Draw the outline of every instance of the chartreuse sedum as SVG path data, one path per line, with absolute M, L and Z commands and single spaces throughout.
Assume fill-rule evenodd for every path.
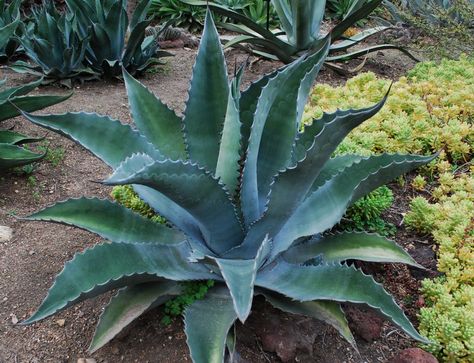
M 36 322 L 85 299 L 119 288 L 101 316 L 90 350 L 95 351 L 111 339 L 136 317 L 181 293 L 182 281 L 215 280 L 205 297 L 187 306 L 184 313 L 185 330 L 192 359 L 198 363 L 223 361 L 227 337 L 237 319 L 244 322 L 250 314 L 253 297 L 261 294 L 278 309 L 320 319 L 332 325 L 353 345 L 353 339 L 340 304 L 346 302 L 368 305 L 377 310 L 413 338 L 424 341 L 390 295 L 372 278 L 345 261 L 354 260 L 418 264 L 394 242 L 377 235 L 361 233 L 323 234 L 338 223 L 348 206 L 375 188 L 418 166 L 428 162 L 433 158 L 411 155 L 384 155 L 368 157 L 347 155 L 330 158 L 336 147 L 351 130 L 373 115 L 382 107 L 385 100 L 369 108 L 326 114 L 299 134 L 301 116 L 310 88 L 326 56 L 330 44 L 251 84 L 244 92 L 240 91 L 241 68 L 229 83 L 223 54 L 212 18 L 208 13 L 183 118 L 179 117 L 142 85 L 124 71 L 124 78 L 136 129 L 104 116 L 86 113 L 38 116 L 24 113 L 34 123 L 64 134 L 77 141 L 114 169 L 104 185 L 132 185 L 137 194 L 172 226 L 155 223 L 111 201 L 92 198 L 70 199 L 33 214 L 29 219 L 66 223 L 97 233 L 107 241 L 78 254 L 66 264 L 38 310 L 25 323 Z

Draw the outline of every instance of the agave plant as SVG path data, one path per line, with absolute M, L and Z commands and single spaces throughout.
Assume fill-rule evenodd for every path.
M 327 0 L 327 7 L 332 14 L 341 19 L 345 18 L 362 7 L 366 3 L 371 0 Z
M 16 87 L 4 89 L 0 91 L 0 122 L 19 115 L 20 113 L 19 109 L 31 111 L 39 110 L 63 101 L 71 95 L 62 96 L 46 95 L 24 96 L 37 87 L 42 82 L 42 78 L 28 84 Z M 9 130 L 4 130 L 0 129 L 0 172 L 9 168 L 25 165 L 39 160 L 45 155 L 35 153 L 20 146 L 32 142 L 39 141 L 40 139 L 31 137 Z M 5 79 L 0 84 L 4 86 Z
M 46 81 L 57 81 L 70 88 L 73 79 L 88 79 L 97 78 L 97 74 L 83 65 L 85 52 L 90 38 L 80 36 L 77 30 L 77 17 L 73 14 L 60 14 L 52 1 L 46 1 L 43 6 L 32 8 L 33 26 L 29 27 L 22 25 L 24 37 L 19 38 L 27 56 L 36 64 L 31 64 L 21 61 L 15 62 L 10 68 L 21 73 L 28 73 L 39 76 L 44 76 Z
M 122 67 L 126 68 L 131 74 L 142 72 L 151 66 L 159 63 L 159 57 L 170 56 L 167 52 L 159 51 L 159 46 L 156 40 L 157 35 L 145 36 L 145 30 L 153 18 L 147 18 L 147 12 L 151 2 L 147 0 L 141 0 L 129 21 L 126 9 L 126 0 L 66 0 L 67 6 L 78 18 L 78 27 L 81 35 L 85 36 L 91 32 L 91 38 L 86 53 L 86 60 L 89 67 L 106 76 L 116 76 L 121 75 Z
M 30 121 L 76 140 L 115 170 L 103 183 L 107 185 L 132 185 L 136 193 L 173 227 L 155 223 L 114 202 L 93 198 L 70 199 L 33 214 L 28 219 L 70 224 L 96 233 L 108 241 L 77 254 L 62 270 L 39 309 L 25 323 L 33 323 L 83 300 L 116 288 L 121 288 L 103 312 L 90 348 L 92 352 L 102 346 L 142 313 L 181 293 L 181 281 L 214 280 L 214 284 L 205 297 L 185 307 L 184 318 L 188 345 L 194 362 L 222 362 L 228 333 L 237 320 L 244 322 L 250 313 L 254 295 L 262 295 L 278 309 L 321 319 L 333 325 L 350 343 L 355 344 L 339 303 L 366 304 L 377 310 L 415 339 L 424 341 L 390 295 L 372 278 L 345 261 L 354 259 L 383 262 L 400 262 L 418 266 L 411 257 L 393 242 L 377 235 L 361 233 L 323 234 L 340 221 L 347 207 L 373 189 L 434 158 L 411 155 L 387 155 L 364 157 L 353 155 L 330 157 L 338 145 L 351 130 L 373 115 L 382 107 L 384 100 L 368 109 L 341 111 L 325 115 L 302 133 L 298 131 L 306 99 L 329 46 L 327 42 L 318 50 L 240 90 L 241 68 L 229 84 L 223 52 L 209 12 L 195 65 L 184 116 L 180 118 L 141 84 L 124 71 L 124 78 L 136 129 L 104 116 L 82 113 L 42 116 L 24 113 Z
M 300 0 L 296 1 L 280 0 L 271 0 L 278 15 L 281 30 L 271 31 L 260 25 L 251 19 L 231 9 L 214 2 L 198 0 L 180 0 L 188 4 L 198 6 L 209 6 L 214 12 L 232 19 L 242 24 L 225 24 L 224 27 L 241 34 L 226 43 L 226 48 L 242 44 L 249 44 L 253 53 L 271 59 L 278 59 L 285 63 L 290 63 L 305 52 L 313 48 L 318 48 L 324 41 L 324 36 L 319 32 L 325 12 L 326 1 Z M 383 0 L 372 0 L 353 12 L 331 30 L 332 45 L 330 47 L 330 55 L 326 62 L 334 62 L 343 61 L 365 55 L 369 53 L 385 49 L 398 49 L 413 58 L 411 54 L 403 48 L 390 44 L 385 44 L 373 46 L 347 53 L 350 48 L 360 43 L 369 37 L 386 29 L 388 27 L 380 26 L 365 30 L 349 38 L 344 38 L 343 34 L 350 27 L 362 19 L 366 18 Z
M 14 36 L 20 22 L 20 8 L 21 0 L 14 0 L 7 5 L 4 0 L 0 0 L 0 57 L 9 59 L 16 51 L 19 45 L 18 41 Z

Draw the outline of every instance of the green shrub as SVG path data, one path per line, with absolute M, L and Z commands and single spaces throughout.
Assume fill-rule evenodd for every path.
M 387 236 L 394 234 L 396 230 L 395 226 L 383 220 L 381 214 L 385 211 L 390 208 L 394 200 L 392 191 L 387 186 L 382 186 L 356 202 L 347 210 L 345 218 L 349 220 L 342 223 L 342 227 L 346 229 L 353 229 L 359 231 L 365 230 Z

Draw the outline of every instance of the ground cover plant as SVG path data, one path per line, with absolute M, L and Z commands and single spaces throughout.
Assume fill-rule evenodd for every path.
M 208 6 L 216 13 L 232 19 L 239 24 L 223 24 L 224 28 L 241 33 L 226 44 L 226 48 L 241 44 L 249 44 L 253 53 L 272 59 L 278 59 L 285 63 L 290 63 L 303 53 L 313 48 L 317 49 L 325 40 L 325 35 L 321 34 L 321 27 L 325 12 L 326 1 L 308 1 L 288 2 L 284 0 L 273 0 L 272 3 L 278 15 L 279 25 L 275 31 L 270 30 L 251 19 L 231 9 L 216 2 L 193 0 L 181 0 L 190 5 Z M 386 29 L 384 26 L 370 28 L 348 38 L 344 36 L 345 31 L 359 21 L 365 18 L 380 4 L 382 0 L 375 0 L 362 5 L 346 17 L 331 30 L 331 45 L 329 49 L 330 55 L 327 59 L 328 62 L 343 61 L 383 49 L 398 49 L 410 56 L 406 50 L 398 46 L 387 44 L 372 46 L 347 53 L 349 49 L 365 40 L 369 37 Z
M 439 159 L 413 179 L 413 187 L 424 192 L 424 196 L 418 196 L 411 201 L 410 211 L 405 217 L 406 225 L 419 233 L 432 236 L 438 245 L 438 269 L 444 275 L 434 280 L 424 280 L 422 287 L 426 305 L 420 312 L 420 330 L 432 341 L 425 348 L 443 361 L 450 362 L 469 362 L 473 359 L 474 320 L 473 259 L 474 247 L 472 240 L 474 213 L 474 180 L 472 164 L 474 145 L 474 129 L 473 125 L 474 111 L 474 59 L 463 56 L 459 61 L 445 60 L 438 64 L 431 62 L 420 63 L 404 77 L 392 85 L 392 95 L 383 109 L 370 120 L 352 132 L 340 145 L 337 154 L 351 153 L 376 154 L 384 150 L 430 154 L 435 150 L 443 149 Z M 340 108 L 363 107 L 382 95 L 389 82 L 370 73 L 351 78 L 344 87 L 334 87 L 318 84 L 313 93 L 313 98 L 306 110 L 305 122 L 310 123 L 312 117 Z
M 0 122 L 19 115 L 20 112 L 19 107 L 23 110 L 34 111 L 39 110 L 63 101 L 70 96 L 63 96 L 43 95 L 27 96 L 26 94 L 37 88 L 43 79 L 38 80 L 25 85 L 14 87 L 4 87 L 5 79 L 1 82 L 0 86 L 3 86 L 0 92 Z M 4 172 L 7 169 L 32 163 L 43 158 L 47 153 L 39 154 L 22 147 L 22 145 L 34 142 L 41 140 L 40 139 L 24 135 L 15 131 L 0 129 L 0 172 Z
M 318 318 L 333 325 L 350 343 L 354 342 L 339 302 L 365 303 L 376 309 L 414 338 L 425 342 L 389 294 L 369 276 L 344 261 L 353 259 L 405 263 L 418 266 L 412 258 L 392 241 L 377 235 L 361 233 L 321 234 L 338 223 L 349 205 L 375 188 L 408 171 L 432 160 L 433 156 L 386 154 L 375 157 L 349 156 L 329 158 L 339 143 L 354 128 L 379 111 L 385 99 L 368 108 L 327 114 L 302 134 L 297 131 L 308 93 L 328 50 L 328 42 L 316 52 L 254 83 L 242 93 L 239 86 L 243 68 L 237 71 L 230 84 L 217 32 L 208 13 L 203 37 L 196 61 L 184 117 L 180 118 L 126 72 L 124 76 L 132 114 L 138 130 L 97 114 L 77 113 L 39 116 L 23 113 L 30 121 L 66 135 L 82 144 L 115 170 L 104 183 L 108 185 L 132 185 L 135 192 L 174 228 L 156 223 L 108 200 L 82 198 L 68 200 L 33 214 L 29 219 L 71 224 L 95 232 L 109 241 L 79 253 L 64 268 L 38 310 L 24 323 L 32 323 L 85 299 L 115 288 L 122 288 L 105 309 L 90 348 L 93 352 L 114 337 L 120 330 L 150 307 L 159 305 L 182 293 L 181 281 L 215 280 L 204 299 L 193 302 L 184 311 L 185 328 L 192 359 L 196 362 L 222 362 L 227 335 L 237 319 L 245 321 L 250 312 L 254 294 L 262 295 L 279 309 Z M 273 148 L 275 139 L 279 140 L 279 150 Z M 303 265 L 317 257 L 320 262 Z M 241 157 L 245 159 L 243 168 L 238 167 Z

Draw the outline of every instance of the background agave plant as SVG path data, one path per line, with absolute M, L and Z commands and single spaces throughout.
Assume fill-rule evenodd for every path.
M 42 78 L 36 81 L 19 87 L 6 88 L 0 91 L 0 122 L 19 115 L 20 113 L 19 108 L 26 111 L 35 111 L 63 101 L 71 95 L 61 96 L 47 95 L 25 96 L 25 95 L 36 88 L 42 82 Z M 20 146 L 40 139 L 31 137 L 9 130 L 4 130 L 0 129 L 0 172 L 10 168 L 25 165 L 40 160 L 44 155 L 35 153 Z M 6 80 L 3 80 L 0 85 L 4 84 Z
M 267 29 L 246 16 L 239 13 L 217 3 L 199 0 L 180 0 L 191 5 L 209 6 L 214 12 L 232 19 L 241 24 L 222 24 L 226 28 L 241 34 L 226 43 L 226 48 L 244 43 L 249 44 L 254 53 L 272 59 L 278 59 L 285 63 L 290 63 L 305 52 L 311 49 L 320 47 L 324 41 L 324 37 L 321 33 L 321 25 L 325 14 L 326 0 L 319 1 L 303 0 L 298 1 L 278 0 L 272 0 L 273 6 L 278 15 L 280 29 L 273 31 Z M 328 62 L 343 61 L 383 49 L 398 49 L 413 58 L 411 54 L 400 46 L 385 44 L 373 46 L 347 53 L 350 48 L 360 43 L 369 37 L 386 29 L 388 27 L 382 26 L 366 29 L 360 33 L 346 39 L 343 35 L 346 30 L 368 16 L 383 0 L 374 0 L 360 5 L 349 14 L 337 25 L 331 31 L 332 44 L 329 49 L 330 55 L 327 59 Z
M 15 53 L 19 45 L 18 41 L 14 36 L 20 22 L 20 8 L 21 0 L 15 0 L 5 4 L 5 0 L 1 0 L 0 3 L 0 57 L 8 59 Z
M 160 62 L 158 57 L 169 56 L 167 52 L 159 51 L 159 46 L 156 40 L 158 35 L 145 36 L 145 30 L 153 18 L 147 18 L 147 14 L 150 4 L 149 0 L 143 0 L 139 2 L 130 20 L 126 11 L 126 0 L 66 0 L 67 5 L 71 12 L 78 17 L 78 31 L 84 37 L 90 33 L 90 41 L 87 47 L 85 58 L 89 66 L 96 71 L 107 76 L 116 76 L 121 75 L 122 66 L 132 74 L 144 71 L 149 67 Z
M 28 73 L 45 77 L 45 81 L 57 81 L 70 88 L 72 80 L 76 78 L 86 79 L 97 78 L 97 73 L 84 66 L 83 62 L 89 39 L 87 35 L 82 37 L 77 30 L 77 18 L 73 13 L 59 13 L 52 1 L 47 1 L 40 7 L 32 7 L 32 14 L 33 26 L 22 25 L 24 35 L 19 39 L 27 55 L 35 64 L 31 64 L 21 61 L 15 62 L 10 68 L 21 73 Z
M 331 158 L 333 151 L 350 130 L 375 114 L 382 107 L 384 100 L 368 109 L 341 111 L 325 115 L 300 133 L 300 121 L 309 91 L 328 51 L 328 41 L 318 50 L 259 80 L 240 93 L 241 68 L 229 84 L 218 33 L 208 12 L 183 119 L 178 116 L 125 71 L 124 76 L 132 114 L 137 130 L 104 116 L 84 113 L 39 116 L 25 113 L 26 117 L 36 124 L 64 134 L 77 141 L 113 168 L 113 173 L 104 183 L 108 185 L 131 185 L 141 198 L 166 219 L 172 227 L 155 223 L 111 201 L 92 198 L 71 199 L 33 214 L 28 218 L 70 224 L 96 233 L 109 241 L 85 250 L 65 265 L 40 307 L 25 323 L 36 322 L 85 299 L 115 288 L 121 288 L 103 312 L 90 348 L 93 352 L 111 339 L 125 326 L 148 309 L 163 303 L 182 291 L 180 281 L 214 280 L 215 284 L 204 298 L 187 306 L 184 315 L 188 345 L 194 362 L 223 362 L 227 335 L 238 318 L 243 323 L 250 313 L 254 294 L 262 295 L 278 309 L 321 319 L 333 325 L 353 345 L 354 341 L 340 306 L 341 302 L 366 304 L 377 310 L 415 339 L 424 341 L 389 294 L 369 276 L 344 261 L 351 259 L 418 264 L 393 242 L 375 234 L 357 233 L 323 234 L 340 221 L 347 207 L 363 195 L 401 174 L 430 161 L 432 157 L 409 155 L 385 155 L 368 157 L 348 155 Z

